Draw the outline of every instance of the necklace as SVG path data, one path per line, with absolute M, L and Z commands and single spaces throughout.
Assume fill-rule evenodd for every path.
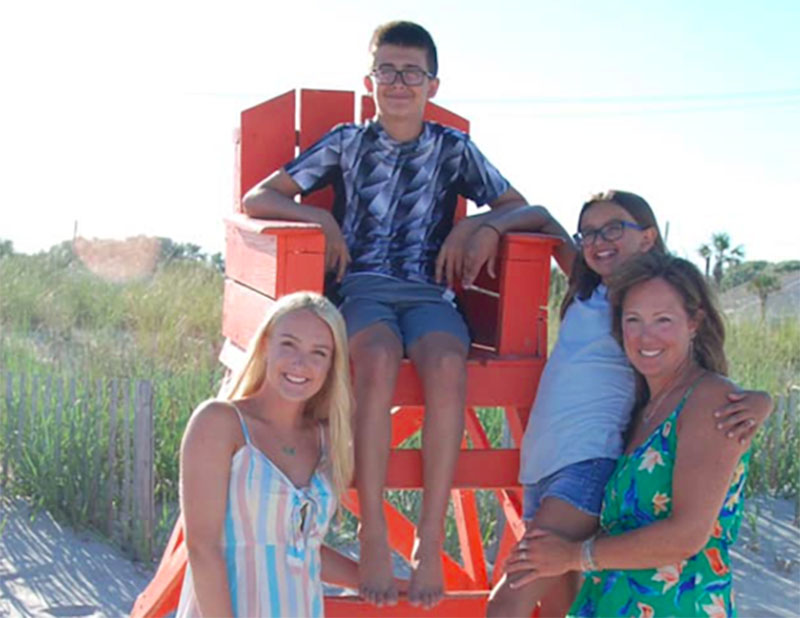
M 296 448 L 293 446 L 281 445 L 281 451 L 285 454 L 290 456 L 294 456 L 296 453 Z
M 644 427 L 648 427 L 664 400 L 680 385 L 687 381 L 688 377 L 691 376 L 695 369 L 692 365 L 689 358 L 687 357 L 685 366 L 674 374 L 663 388 L 659 392 L 657 396 L 651 398 L 646 407 L 646 411 L 642 415 L 642 420 Z

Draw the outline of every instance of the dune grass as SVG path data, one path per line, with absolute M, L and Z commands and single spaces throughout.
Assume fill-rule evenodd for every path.
M 93 274 L 65 248 L 34 256 L 11 255 L 0 258 L 0 371 L 43 376 L 39 389 L 44 389 L 45 380 L 79 378 L 79 383 L 105 378 L 148 379 L 154 384 L 155 487 L 159 521 L 156 545 L 162 542 L 173 522 L 177 503 L 178 451 L 185 424 L 194 406 L 215 393 L 222 375 L 217 357 L 222 341 L 220 332 L 223 280 L 218 270 L 198 261 L 174 260 L 160 264 L 151 276 L 122 283 L 109 282 Z M 800 319 L 790 319 L 779 322 L 729 321 L 727 350 L 733 379 L 746 388 L 767 390 L 780 402 L 780 408 L 754 442 L 754 456 L 749 482 L 750 491 L 775 493 L 784 496 L 798 496 L 800 433 Z M 102 480 L 104 472 L 92 470 L 87 463 L 93 461 L 94 450 L 108 445 L 90 440 L 93 433 L 78 430 L 98 423 L 96 416 L 87 417 L 84 408 L 63 412 L 70 421 L 62 426 L 63 435 L 57 436 L 43 424 L 42 436 L 33 438 L 12 487 L 77 525 L 93 525 L 86 500 L 92 489 L 93 475 Z M 492 492 L 476 492 L 482 516 L 485 545 L 496 540 L 496 504 Z M 489 409 L 479 411 L 493 445 L 501 444 L 504 428 L 500 411 Z M 419 492 L 391 492 L 390 499 L 411 518 L 416 516 L 420 505 Z M 458 539 L 452 519 L 447 524 L 447 548 L 454 553 Z M 557 293 L 551 302 L 550 340 L 557 333 Z M 354 536 L 354 522 L 346 517 L 337 531 L 345 538 Z M 91 414 L 107 415 L 108 405 L 99 401 Z M 55 443 L 63 457 L 60 471 L 55 469 Z M 0 444 L 0 457 L 12 448 L 8 442 Z

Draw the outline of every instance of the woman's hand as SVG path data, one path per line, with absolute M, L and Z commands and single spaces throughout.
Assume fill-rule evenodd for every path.
M 772 411 L 773 407 L 773 401 L 770 395 L 763 391 L 739 391 L 728 393 L 728 403 L 715 411 L 714 415 L 717 420 L 716 428 L 724 432 L 728 438 L 738 440 L 740 444 L 744 445 L 752 438 Z
M 574 570 L 580 570 L 580 561 L 581 543 L 568 540 L 554 533 L 541 529 L 533 528 L 528 530 L 514 548 L 506 562 L 506 571 L 509 575 L 518 574 L 510 584 L 511 589 L 521 588 L 537 578 L 555 576 Z

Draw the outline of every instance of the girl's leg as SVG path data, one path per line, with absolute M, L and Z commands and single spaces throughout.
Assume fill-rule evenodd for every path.
M 511 588 L 512 579 L 505 575 L 491 592 L 486 616 L 502 618 L 523 617 L 530 617 L 537 603 L 544 600 L 552 590 L 554 594 L 543 607 L 542 616 L 564 616 L 574 598 L 576 574 L 567 574 L 559 577 L 538 579 L 518 589 Z M 533 519 L 525 525 L 529 528 L 538 528 L 552 531 L 576 541 L 587 539 L 597 530 L 598 518 L 581 511 L 567 502 L 555 497 L 545 497 Z

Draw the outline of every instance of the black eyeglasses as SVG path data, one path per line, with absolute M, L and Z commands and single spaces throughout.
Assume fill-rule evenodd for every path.
M 403 84 L 407 86 L 419 86 L 424 82 L 425 76 L 432 80 L 435 76 L 433 74 L 419 67 L 409 67 L 402 69 L 398 69 L 390 65 L 382 65 L 372 70 L 371 74 L 380 85 L 391 85 L 395 83 L 399 74 Z
M 602 237 L 605 241 L 614 241 L 619 239 L 623 236 L 625 228 L 630 228 L 642 231 L 646 228 L 638 224 L 627 221 L 618 220 L 620 221 L 612 221 L 601 227 L 595 230 L 588 230 L 574 234 L 573 238 L 577 244 L 587 247 L 595 243 L 598 237 Z

